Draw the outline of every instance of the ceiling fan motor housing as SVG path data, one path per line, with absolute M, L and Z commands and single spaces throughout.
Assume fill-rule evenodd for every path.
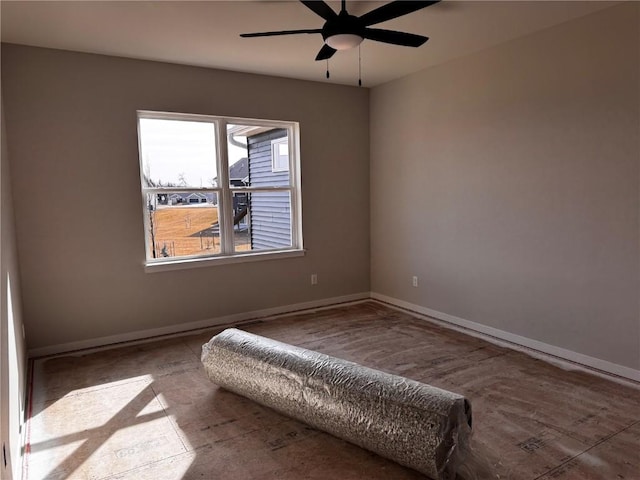
M 326 44 L 337 50 L 344 50 L 355 47 L 361 43 L 365 36 L 365 26 L 361 20 L 357 17 L 349 14 L 343 10 L 334 18 L 328 20 L 324 25 L 322 29 L 322 35 Z

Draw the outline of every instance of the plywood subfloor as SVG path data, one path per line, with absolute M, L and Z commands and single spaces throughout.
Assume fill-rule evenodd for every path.
M 213 330 L 201 334 L 88 354 L 36 360 L 34 370 L 26 480 L 52 479 L 215 479 L 296 479 L 422 479 L 417 473 L 216 387 L 208 381 L 199 362 L 200 348 L 217 331 Z M 465 479 L 556 480 L 640 480 L 640 391 L 584 373 L 564 370 L 528 356 L 421 320 L 372 302 L 366 303 L 260 322 L 243 327 L 249 331 L 461 393 L 471 400 L 474 415 L 473 454 L 460 476 Z

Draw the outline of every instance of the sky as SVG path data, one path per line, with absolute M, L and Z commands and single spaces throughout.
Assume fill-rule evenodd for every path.
M 172 183 L 181 187 L 181 177 L 185 180 L 187 187 L 200 188 L 211 188 L 213 179 L 217 177 L 216 164 L 216 150 L 214 128 L 213 123 L 190 121 L 141 118 L 140 123 L 140 141 L 144 172 L 155 182 Z M 231 165 L 247 155 L 245 149 L 228 144 L 229 165 Z

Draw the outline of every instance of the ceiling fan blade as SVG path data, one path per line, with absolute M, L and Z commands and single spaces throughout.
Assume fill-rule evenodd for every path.
M 321 49 L 317 55 L 315 59 L 316 61 L 325 60 L 330 58 L 335 54 L 337 50 L 325 44 Z
M 283 35 L 302 34 L 311 34 L 322 33 L 322 29 L 304 29 L 302 30 L 292 30 L 280 31 L 268 32 L 250 33 L 240 34 L 241 37 L 246 38 L 256 37 L 275 36 Z
M 369 26 L 402 16 L 407 14 L 427 7 L 434 4 L 439 3 L 440 0 L 433 1 L 394 1 L 373 10 L 359 17 L 365 26 Z
M 324 1 L 318 0 L 312 1 L 300 0 L 302 4 L 303 4 L 315 13 L 326 20 L 330 20 L 338 16 Z
M 403 32 L 381 29 L 366 28 L 364 31 L 364 38 L 376 41 L 397 45 L 414 47 L 418 47 L 424 44 L 428 39 L 428 37 Z

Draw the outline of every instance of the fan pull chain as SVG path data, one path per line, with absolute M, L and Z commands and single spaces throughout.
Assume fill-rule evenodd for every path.
M 329 65 L 329 61 L 327 58 L 326 62 L 327 66 L 326 64 L 327 71 L 326 69 L 326 78 L 328 79 L 330 78 Z
M 362 84 L 361 75 L 361 47 L 362 46 L 358 45 L 358 51 L 359 59 L 358 57 L 359 65 L 359 75 L 358 84 L 361 88 Z

